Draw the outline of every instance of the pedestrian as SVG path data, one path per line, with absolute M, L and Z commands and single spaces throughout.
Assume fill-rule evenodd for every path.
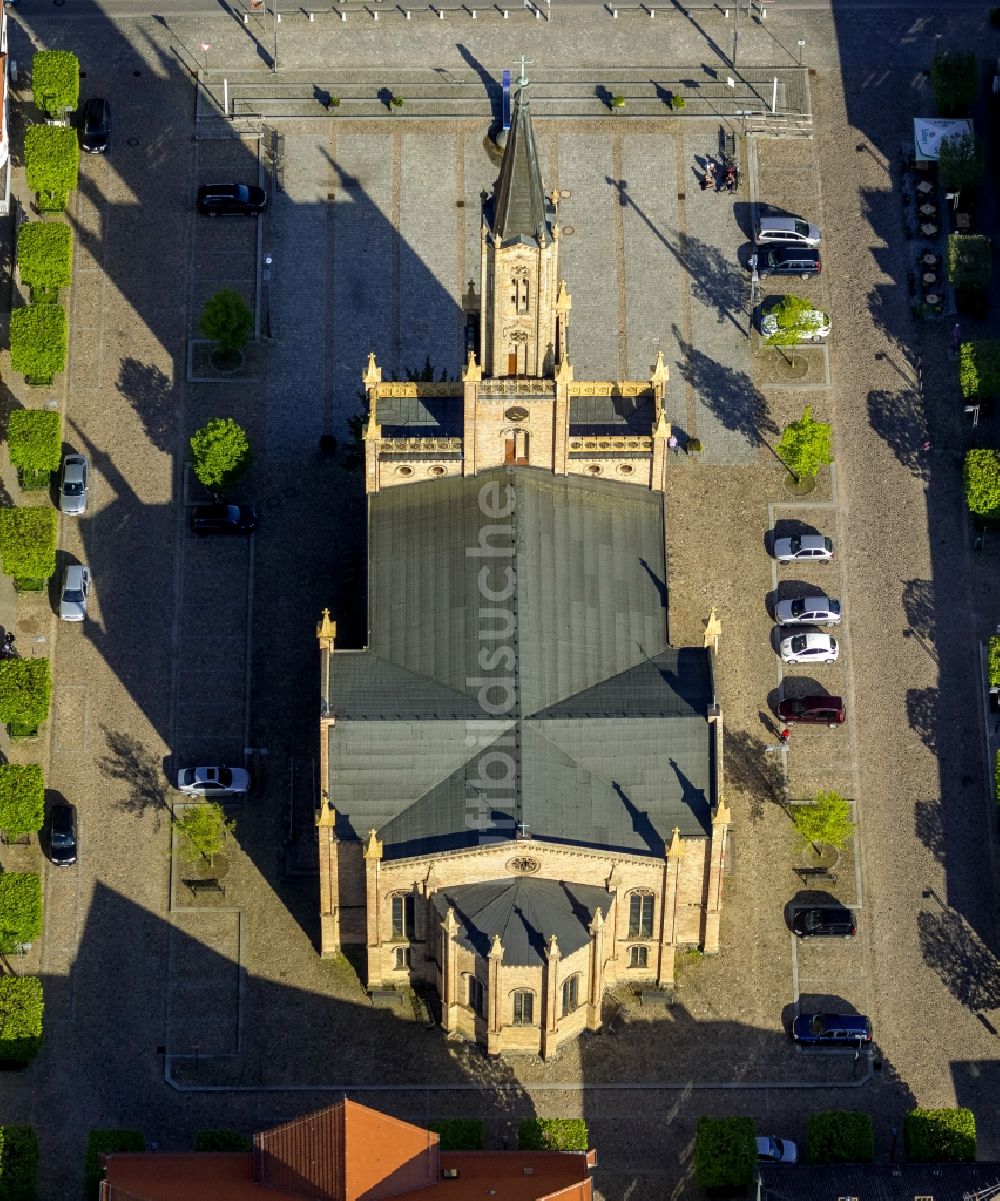
M 676 454 L 679 447 L 679 442 L 677 437 L 672 432 L 668 438 L 668 448 Z
M 790 738 L 790 730 L 787 728 L 782 728 L 779 733 L 779 737 L 783 745 L 787 746 Z
M 724 187 L 729 192 L 735 191 L 737 185 L 736 168 L 731 164 L 726 167 Z
M 921 450 L 925 452 L 930 451 L 932 447 L 932 443 L 930 439 L 926 439 L 921 445 Z
M 717 183 L 715 176 L 715 163 L 710 160 L 705 169 L 705 173 L 702 179 L 701 184 L 702 190 L 710 189 L 715 190 Z

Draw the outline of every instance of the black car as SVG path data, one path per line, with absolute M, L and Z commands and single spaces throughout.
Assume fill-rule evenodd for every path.
M 793 1040 L 799 1044 L 817 1046 L 838 1046 L 850 1049 L 859 1049 L 872 1041 L 872 1023 L 866 1015 L 816 1014 L 801 1014 L 793 1020 L 791 1033 Z
M 794 933 L 800 937 L 838 937 L 849 938 L 855 936 L 857 932 L 856 918 L 853 911 L 843 906 L 835 905 L 823 905 L 798 909 L 793 913 L 792 926 Z
M 221 215 L 258 215 L 266 210 L 268 197 L 266 192 L 260 187 L 238 183 L 232 184 L 204 185 L 199 188 L 197 198 L 198 211 L 212 218 Z
M 195 506 L 191 515 L 191 529 L 199 535 L 218 534 L 252 534 L 257 528 L 258 522 L 254 506 L 223 503 L 215 503 Z
M 759 249 L 757 256 L 757 266 L 759 278 L 763 279 L 771 275 L 797 275 L 804 279 L 821 273 L 821 262 L 820 253 L 817 248 L 793 244 L 782 244 L 772 243 Z
M 52 804 L 50 816 L 50 858 L 53 865 L 66 866 L 74 864 L 77 859 L 77 846 L 76 813 L 74 807 L 67 803 Z
M 93 153 L 106 153 L 109 147 L 111 127 L 111 112 L 109 103 L 105 98 L 94 97 L 87 100 L 82 111 L 81 144 L 85 151 Z

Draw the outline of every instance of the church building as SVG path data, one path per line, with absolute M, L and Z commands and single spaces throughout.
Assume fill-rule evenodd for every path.
M 665 412 L 666 369 L 660 355 L 644 381 L 575 381 L 569 350 L 571 298 L 558 274 L 558 199 L 543 188 L 523 80 L 493 199 L 483 214 L 479 341 L 459 382 L 383 382 L 373 355 L 363 376 L 370 408 L 365 433 L 369 579 L 368 639 L 363 650 L 339 649 L 328 611 L 317 628 L 321 662 L 321 802 L 318 815 L 322 955 L 353 945 L 366 948 L 368 989 L 419 987 L 435 990 L 446 1032 L 478 1041 L 488 1053 L 554 1054 L 566 1039 L 601 1027 L 603 993 L 613 985 L 663 989 L 673 981 L 676 950 L 694 946 L 716 953 L 730 813 L 722 798 L 722 712 L 715 693 L 711 650 L 670 645 L 663 485 L 670 425 Z

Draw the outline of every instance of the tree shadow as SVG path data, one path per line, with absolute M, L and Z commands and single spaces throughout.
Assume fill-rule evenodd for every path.
M 906 699 L 907 716 L 909 725 L 917 734 L 927 749 L 936 754 L 937 748 L 938 688 L 927 688 L 925 689 L 908 689 Z
M 937 862 L 946 865 L 946 842 L 944 829 L 942 805 L 940 798 L 925 800 L 917 800 L 914 804 L 914 822 L 915 834 L 920 841 L 932 854 Z
M 912 579 L 905 581 L 901 601 L 908 624 L 914 635 L 929 641 L 934 641 L 936 626 L 935 612 L 936 608 L 932 582 L 926 579 Z
M 106 740 L 109 753 L 98 758 L 97 765 L 104 777 L 125 781 L 130 789 L 128 796 L 115 802 L 116 808 L 140 816 L 151 810 L 157 813 L 157 829 L 159 829 L 159 815 L 170 811 L 166 796 L 166 784 L 161 761 L 155 756 L 135 737 L 125 732 L 111 730 L 102 724 L 101 728 Z
M 939 912 L 923 911 L 916 916 L 922 956 L 926 964 L 936 971 L 943 983 L 962 1005 L 974 1013 L 1000 1008 L 1000 962 L 967 921 L 953 909 L 943 909 Z
M 923 406 L 919 394 L 912 390 L 872 390 L 867 397 L 869 422 L 872 428 L 892 451 L 899 462 L 918 478 L 926 479 L 928 475 L 928 463 L 922 445 L 927 438 Z
M 118 391 L 131 405 L 142 422 L 147 436 L 152 444 L 163 453 L 172 454 L 174 447 L 174 435 L 173 426 L 176 410 L 170 378 L 156 365 L 144 364 L 133 358 L 125 358 L 122 362 L 117 383 Z
M 750 803 L 749 816 L 751 823 L 756 824 L 763 819 L 766 803 L 772 803 L 784 808 L 786 799 L 786 782 L 781 758 L 777 752 L 767 753 L 767 744 L 760 737 L 748 732 L 726 730 L 724 734 L 724 750 L 727 776 L 730 786 L 747 797 Z
M 681 376 L 693 389 L 708 409 L 714 413 L 724 427 L 740 434 L 754 447 L 767 446 L 765 435 L 777 436 L 780 430 L 770 416 L 766 399 L 754 386 L 748 374 L 724 366 L 684 340 L 678 327 L 674 325 L 672 329 L 682 353 L 678 368 Z

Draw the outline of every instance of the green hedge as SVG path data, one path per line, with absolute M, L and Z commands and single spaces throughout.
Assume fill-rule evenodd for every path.
M 838 1163 L 872 1163 L 874 1158 L 874 1137 L 872 1120 L 869 1114 L 858 1111 L 828 1111 L 809 1115 L 807 1127 L 808 1161 L 815 1164 Z
M 57 520 L 55 511 L 51 508 L 35 507 L 26 508 L 2 507 L 0 511 L 0 569 L 16 581 L 47 580 L 56 572 L 56 552 Z
M 1000 452 L 992 449 L 973 449 L 966 452 L 963 467 L 963 480 L 966 504 L 973 515 L 988 521 L 1000 519 Z M 993 672 L 993 641 L 991 637 L 991 685 Z M 1000 685 L 1000 658 L 998 660 L 996 685 Z
M 19 409 L 11 412 L 8 419 L 7 442 L 12 465 L 20 471 L 24 487 L 46 487 L 51 474 L 59 469 L 62 449 L 62 419 L 60 413 L 47 410 L 29 409 Z
M 79 60 L 73 52 L 62 50 L 48 50 L 35 53 L 32 60 L 32 91 L 35 104 L 45 114 L 62 116 L 66 109 L 76 110 L 79 100 Z
M 0 829 L 13 837 L 38 832 L 44 823 L 44 779 L 41 764 L 0 764 Z
M 752 1118 L 739 1116 L 716 1118 L 702 1116 L 697 1123 L 694 1156 L 694 1173 L 696 1182 L 705 1189 L 743 1189 L 751 1183 L 756 1162 L 756 1128 Z
M 41 981 L 33 976 L 0 976 L 0 1069 L 20 1069 L 27 1065 L 37 1054 L 41 1044 L 44 1001 Z
M 440 1150 L 445 1151 L 474 1151 L 483 1150 L 485 1145 L 485 1122 L 479 1119 L 448 1119 L 430 1123 L 428 1128 L 440 1136 Z
M 31 943 L 41 935 L 43 927 L 42 877 L 34 873 L 4 872 L 0 874 L 0 952 L 7 954 L 15 952 L 19 944 Z
M 582 1119 L 536 1119 L 521 1120 L 518 1131 L 518 1149 L 523 1150 L 547 1150 L 584 1151 L 589 1148 L 589 1136 L 586 1122 Z
M 906 1157 L 909 1162 L 967 1162 L 975 1159 L 976 1145 L 975 1115 L 969 1108 L 913 1109 L 906 1114 L 904 1122 L 904 1141 Z
M 36 1201 L 37 1191 L 38 1140 L 34 1128 L 26 1125 L 0 1126 L 0 1196 L 6 1201 Z
M 947 269 L 949 282 L 957 288 L 968 289 L 985 289 L 989 287 L 991 272 L 991 248 L 989 239 L 985 235 L 954 233 L 948 236 L 947 253 Z
M 975 398 L 1000 395 L 1000 341 L 988 339 L 960 343 L 959 354 L 959 378 L 963 396 L 967 400 Z
M 51 677 L 49 660 L 45 658 L 27 660 L 21 659 L 0 659 L 0 723 L 24 726 L 36 729 L 45 721 L 48 715 L 51 695 Z
M 252 1150 L 252 1142 L 245 1135 L 229 1130 L 204 1130 L 196 1133 L 194 1141 L 194 1151 L 199 1152 L 248 1152 Z
M 985 163 L 980 142 L 974 135 L 964 134 L 945 138 L 940 142 L 938 174 L 941 187 L 948 191 L 960 191 L 976 188 L 982 184 L 985 172 Z
M 969 112 L 975 100 L 978 87 L 978 70 L 975 52 L 960 53 L 950 52 L 937 52 L 933 61 L 930 80 L 932 92 L 939 115 L 947 117 L 963 116 Z
M 72 283 L 72 232 L 70 226 L 62 221 L 26 221 L 19 227 L 17 235 L 17 262 L 22 280 L 31 288 L 45 290 L 67 287 Z
M 66 126 L 33 125 L 26 130 L 24 138 L 24 153 L 26 178 L 29 188 L 37 194 L 40 210 L 58 212 L 64 211 L 69 194 L 78 186 L 79 148 L 76 130 Z
M 100 1163 L 100 1156 L 114 1152 L 145 1152 L 145 1139 L 141 1131 L 122 1129 L 94 1129 L 89 1132 L 84 1167 L 84 1184 L 86 1201 L 98 1201 L 100 1183 L 103 1178 L 103 1170 Z
M 58 304 L 32 304 L 25 307 L 14 309 L 10 318 L 10 352 L 12 369 L 24 375 L 28 383 L 50 384 L 56 374 L 64 370 L 67 356 L 68 336 L 65 310 Z

